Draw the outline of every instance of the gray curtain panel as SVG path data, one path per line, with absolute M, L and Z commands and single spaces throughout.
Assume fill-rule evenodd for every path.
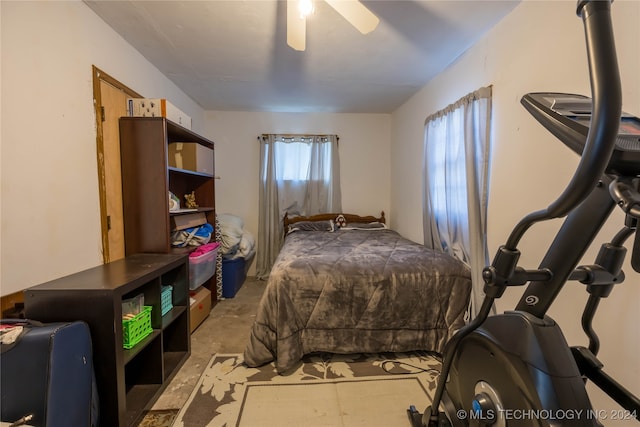
M 470 316 L 475 317 L 484 297 L 483 289 L 482 270 L 489 262 L 486 233 L 487 229 L 488 180 L 489 176 L 491 105 L 492 87 L 488 86 L 469 94 L 426 119 L 425 124 L 423 175 L 424 179 L 423 220 L 424 244 L 429 247 L 449 253 L 471 266 L 473 288 L 470 303 Z

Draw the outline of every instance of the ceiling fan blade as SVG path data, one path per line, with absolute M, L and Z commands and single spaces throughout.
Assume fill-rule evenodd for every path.
M 287 44 L 296 51 L 304 51 L 306 46 L 306 18 L 300 16 L 298 9 L 296 0 L 287 0 Z
M 324 0 L 363 34 L 366 34 L 372 31 L 377 27 L 379 20 L 376 16 L 361 3 L 357 0 Z

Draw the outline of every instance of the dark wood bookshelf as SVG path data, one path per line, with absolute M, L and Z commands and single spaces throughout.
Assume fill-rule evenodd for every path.
M 163 117 L 121 117 L 120 122 L 120 131 L 125 249 L 127 255 L 138 253 L 164 253 L 183 254 L 189 252 L 195 248 L 175 248 L 171 246 L 172 226 L 171 217 L 196 213 L 203 213 L 208 223 L 215 226 L 215 175 L 169 166 L 168 155 L 170 143 L 195 143 L 214 150 L 214 142 Z M 169 212 L 169 191 L 181 200 L 181 207 L 185 207 L 185 195 L 194 192 L 198 209 L 193 212 Z M 202 285 L 211 290 L 212 306 L 216 303 L 216 274 Z M 213 164 L 211 170 L 215 170 Z
M 133 426 L 140 419 L 144 411 L 150 408 L 190 354 L 188 260 L 185 254 L 135 254 L 125 258 L 36 286 L 24 291 L 26 317 L 43 322 L 61 322 L 82 320 L 88 324 L 91 332 L 94 364 L 100 402 L 100 426 Z M 151 306 L 151 324 L 153 331 L 131 349 L 123 349 L 122 301 L 140 294 L 144 295 L 144 304 Z M 172 286 L 172 308 L 163 316 L 161 312 L 161 287 L 168 284 Z

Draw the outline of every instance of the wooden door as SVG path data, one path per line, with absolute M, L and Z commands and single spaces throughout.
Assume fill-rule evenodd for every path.
M 127 115 L 126 102 L 127 97 L 142 97 L 135 92 L 95 67 L 94 68 L 94 102 L 96 114 L 97 130 L 97 146 L 99 185 L 101 209 L 103 259 L 105 263 L 124 258 L 125 254 L 124 241 L 124 230 L 122 196 L 122 183 L 120 157 L 119 118 Z
M 104 112 L 103 132 L 104 154 L 104 163 L 105 171 L 104 178 L 106 194 L 107 228 L 109 260 L 114 261 L 124 257 L 124 230 L 122 204 L 122 183 L 120 161 L 120 147 L 119 140 L 118 119 L 127 114 L 126 107 L 126 101 L 127 95 L 119 89 L 104 81 L 101 81 L 101 90 L 102 108 Z

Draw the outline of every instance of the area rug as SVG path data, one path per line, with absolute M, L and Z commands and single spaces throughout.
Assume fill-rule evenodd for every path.
M 383 427 L 407 425 L 408 421 L 406 411 L 410 404 L 422 411 L 431 401 L 440 367 L 439 361 L 427 352 L 351 355 L 334 355 L 322 354 L 305 357 L 303 364 L 287 375 L 278 375 L 272 363 L 258 368 L 250 368 L 244 365 L 242 356 L 237 354 L 217 354 L 212 358 L 186 403 L 174 421 L 173 427 L 360 427 Z
M 171 427 L 176 416 L 179 411 L 178 409 L 168 409 L 164 410 L 151 410 L 147 411 L 143 414 L 143 418 L 137 427 Z

